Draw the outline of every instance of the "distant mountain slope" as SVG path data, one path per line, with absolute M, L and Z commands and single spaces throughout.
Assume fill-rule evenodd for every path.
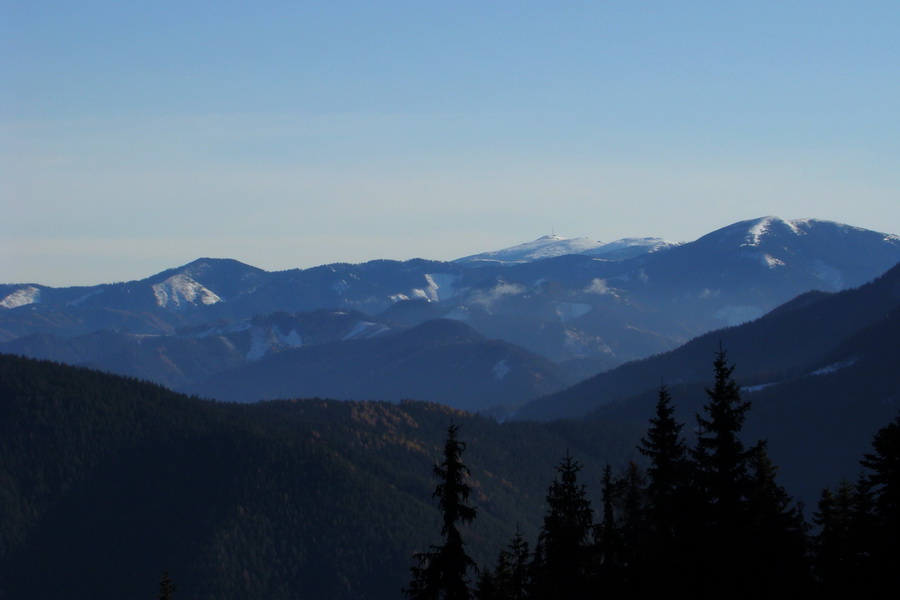
M 286 350 L 257 362 L 218 374 L 199 384 L 184 386 L 183 391 L 223 400 L 236 401 L 300 397 L 327 397 L 339 399 L 401 400 L 408 399 L 431 401 L 466 410 L 478 410 L 490 405 L 534 397 L 563 388 L 571 382 L 560 368 L 543 358 L 500 340 L 488 340 L 463 323 L 451 320 L 429 321 L 398 334 L 351 340 Z
M 767 439 L 770 455 L 780 467 L 781 482 L 811 505 L 823 487 L 836 485 L 838 477 L 854 478 L 858 469 L 857 456 L 870 450 L 871 431 L 895 417 L 900 406 L 900 272 L 900 264 L 869 284 L 834 294 L 816 292 L 803 295 L 753 322 L 708 333 L 675 350 L 631 363 L 600 374 L 563 391 L 528 403 L 515 413 L 515 418 L 550 420 L 569 417 L 643 423 L 652 416 L 659 385 L 664 382 L 670 390 L 689 439 L 693 436 L 694 415 L 701 412 L 707 397 L 703 389 L 711 384 L 710 363 L 720 345 L 727 350 L 729 359 L 735 366 L 735 378 L 743 387 L 742 396 L 753 403 L 744 428 L 746 440 Z
M 577 254 L 599 257 L 609 260 L 620 260 L 671 248 L 681 244 L 678 242 L 671 242 L 656 238 L 625 238 L 609 243 L 605 243 L 586 238 L 569 239 L 554 235 L 547 235 L 533 241 L 500 250 L 481 253 L 457 259 L 452 262 L 470 267 L 493 265 L 512 265 L 561 256 Z
M 879 324 L 889 318 L 900 305 L 900 264 L 875 280 L 858 288 L 832 294 L 817 292 L 801 296 L 756 320 L 742 325 L 709 332 L 674 350 L 620 366 L 613 370 L 599 374 L 563 391 L 528 403 L 517 412 L 517 418 L 551 419 L 582 416 L 604 405 L 657 388 L 661 380 L 670 385 L 706 383 L 711 353 L 722 343 L 738 366 L 736 375 L 745 387 L 765 385 L 800 376 L 832 364 L 841 345 L 872 326 L 873 335 L 877 335 Z M 885 337 L 884 344 L 900 344 L 900 339 Z
M 391 327 L 354 311 L 321 311 L 310 313 L 271 313 L 240 321 L 220 320 L 196 326 L 180 328 L 171 335 L 136 334 L 125 331 L 104 330 L 68 337 L 39 333 L 22 337 L 0 344 L 0 352 L 58 361 L 136 377 L 175 388 L 192 384 L 224 371 L 291 348 L 323 344 L 352 339 L 373 337 L 391 331 Z

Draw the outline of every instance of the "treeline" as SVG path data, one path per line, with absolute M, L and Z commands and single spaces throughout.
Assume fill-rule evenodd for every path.
M 746 446 L 739 435 L 750 403 L 742 399 L 724 351 L 720 351 L 714 363 L 715 378 L 702 414 L 697 414 L 693 445 L 687 443 L 684 425 L 674 419 L 673 401 L 665 385 L 660 388 L 655 414 L 637 449 L 646 459 L 644 467 L 632 462 L 615 477 L 607 464 L 602 478 L 602 505 L 595 508 L 579 478 L 583 467 L 568 451 L 556 468 L 557 474 L 549 488 L 543 522 L 533 547 L 518 530 L 492 563 L 478 568 L 468 554 L 460 531 L 475 520 L 478 508 L 470 504 L 469 473 L 461 457 L 467 445 L 458 439 L 459 426 L 450 425 L 442 461 L 433 471 L 439 482 L 434 492 L 443 518 L 442 543 L 416 554 L 405 596 L 411 599 L 484 600 L 693 597 L 707 598 L 794 597 L 869 597 L 897 587 L 900 531 L 900 417 L 874 435 L 873 451 L 861 460 L 864 471 L 855 485 L 844 481 L 834 490 L 824 489 L 813 516 L 814 530 L 804 519 L 803 510 L 776 481 L 777 468 L 767 456 L 765 440 Z

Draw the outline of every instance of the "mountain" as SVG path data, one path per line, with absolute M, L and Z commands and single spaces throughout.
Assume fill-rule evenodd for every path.
M 744 428 L 748 439 L 767 438 L 770 453 L 790 487 L 812 504 L 821 488 L 837 484 L 832 478 L 837 471 L 851 478 L 857 466 L 853 457 L 868 451 L 871 429 L 893 418 L 900 407 L 900 338 L 900 264 L 861 287 L 836 293 L 813 292 L 800 296 L 751 323 L 710 332 L 675 350 L 627 364 L 595 376 L 565 390 L 524 404 L 513 418 L 553 420 L 567 417 L 644 422 L 652 416 L 659 384 L 665 383 L 670 389 L 683 422 L 692 423 L 707 399 L 703 388 L 711 384 L 709 366 L 712 355 L 722 346 L 735 366 L 734 376 L 743 387 L 743 394 L 753 405 Z M 823 468 L 823 459 L 831 466 Z
M 176 389 L 208 378 L 222 371 L 250 363 L 287 349 L 376 336 L 392 331 L 390 327 L 358 312 L 321 310 L 310 313 L 271 313 L 234 321 L 224 319 L 197 326 L 183 327 L 168 335 L 141 334 L 107 329 L 69 337 L 41 333 L 24 336 L 0 345 L 4 352 L 67 363 L 145 379 Z
M 481 253 L 457 259 L 452 262 L 466 266 L 512 265 L 566 255 L 579 254 L 604 258 L 608 260 L 620 260 L 671 248 L 681 244 L 677 242 L 666 241 L 659 238 L 625 238 L 609 243 L 604 243 L 588 238 L 579 238 L 569 239 L 554 235 L 547 235 L 533 241 L 500 250 Z
M 707 333 L 674 350 L 630 363 L 597 375 L 559 393 L 527 403 L 517 413 L 518 417 L 551 419 L 582 416 L 603 405 L 657 388 L 661 380 L 673 385 L 706 382 L 709 358 L 720 342 L 739 366 L 737 373 L 744 386 L 770 386 L 780 381 L 802 376 L 835 363 L 841 346 L 851 338 L 874 326 L 876 333 L 900 306 L 900 263 L 876 279 L 860 287 L 837 293 L 811 292 L 800 296 L 752 322 Z
M 163 571 L 177 584 L 177 598 L 330 599 L 400 598 L 410 576 L 413 554 L 436 542 L 440 531 L 433 473 L 449 423 L 459 426 L 477 520 L 461 532 L 477 565 L 491 565 L 515 531 L 533 543 L 547 509 L 547 490 L 562 456 L 574 458 L 581 469 L 577 476 L 599 519 L 603 468 L 610 465 L 616 478 L 642 457 L 634 449 L 647 427 L 610 414 L 550 423 L 496 421 L 425 402 L 390 403 L 299 399 L 243 404 L 202 401 L 136 380 L 43 361 L 0 354 L 0 590 L 5 598 L 147 598 L 156 593 Z M 780 407 L 756 399 L 741 437 L 750 444 L 758 433 L 766 434 L 773 463 L 781 468 L 778 481 L 791 495 L 798 493 L 790 474 L 803 465 L 804 475 L 834 485 L 843 477 L 855 477 L 861 455 L 843 456 L 841 433 L 865 420 L 816 396 L 830 381 L 785 404 L 798 406 L 787 420 L 755 416 Z M 885 350 L 883 338 L 867 328 L 842 346 L 864 357 Z M 862 414 L 885 398 L 862 385 L 853 401 Z M 798 431 L 794 457 L 783 453 L 778 429 Z M 810 376 L 824 379 L 854 367 L 837 365 Z M 751 419 L 777 427 L 768 431 L 749 431 Z M 896 340 L 898 319 L 891 317 L 889 334 Z M 897 366 L 896 343 L 888 364 Z M 673 387 L 673 396 L 683 398 L 684 389 Z M 890 419 L 869 430 L 867 439 Z M 804 490 L 799 497 L 815 500 Z
M 0 354 L 0 590 L 5 598 L 119 598 L 124 600 L 154 597 L 164 570 L 177 586 L 176 598 L 315 599 L 380 599 L 401 597 L 415 553 L 440 539 L 440 517 L 432 495 L 436 483 L 432 473 L 450 423 L 461 426 L 460 440 L 469 443 L 463 460 L 470 469 L 478 520 L 464 532 L 477 563 L 488 565 L 517 529 L 533 540 L 540 525 L 547 487 L 554 478 L 556 463 L 568 448 L 586 468 L 579 479 L 599 494 L 603 464 L 624 465 L 632 453 L 639 431 L 612 425 L 499 423 L 434 404 L 303 400 L 241 404 L 210 402 L 175 394 L 158 386 L 85 369 Z
M 412 399 L 437 402 L 461 409 L 475 411 L 500 403 L 511 403 L 523 398 L 534 398 L 565 387 L 572 382 L 558 366 L 543 358 L 501 340 L 489 340 L 461 322 L 450 320 L 433 320 L 399 333 L 349 339 L 328 344 L 290 349 L 238 368 L 216 374 L 200 383 L 184 387 L 182 391 L 216 399 L 234 401 L 304 397 L 327 397 L 337 399 L 399 400 Z
M 832 292 L 864 284 L 900 261 L 900 237 L 826 221 L 763 218 L 732 224 L 689 243 L 674 245 L 651 237 L 607 243 L 549 237 L 493 254 L 494 259 L 441 262 L 418 259 L 403 262 L 378 260 L 357 265 L 336 264 L 270 273 L 233 260 L 205 258 L 142 280 L 88 287 L 56 289 L 32 283 L 0 285 L 0 351 L 89 365 L 186 388 L 226 370 L 243 367 L 299 343 L 305 348 L 341 340 L 295 330 L 266 324 L 272 314 L 306 322 L 311 332 L 326 314 L 348 313 L 356 323 L 370 323 L 380 331 L 401 331 L 439 318 L 460 321 L 490 340 L 500 340 L 556 363 L 568 378 L 584 378 L 630 361 L 671 350 L 708 331 L 753 320 L 796 296 L 814 290 Z M 394 397 L 395 390 L 371 389 L 372 397 Z

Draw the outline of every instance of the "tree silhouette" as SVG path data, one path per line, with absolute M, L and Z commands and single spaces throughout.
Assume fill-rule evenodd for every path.
M 158 596 L 158 600 L 172 600 L 173 595 L 176 588 L 171 582 L 168 571 L 165 571 L 159 584 L 160 590 Z
M 894 586 L 900 584 L 900 574 L 896 567 L 900 558 L 900 415 L 895 420 L 878 431 L 872 440 L 873 452 L 865 454 L 861 464 L 868 472 L 862 479 L 859 486 L 859 493 L 870 506 L 872 529 L 871 541 L 869 545 L 872 572 L 877 573 L 883 584 Z
M 417 565 L 411 568 L 412 580 L 405 592 L 408 598 L 418 600 L 469 600 L 470 595 L 467 571 L 476 565 L 466 552 L 458 524 L 474 522 L 477 509 L 467 504 L 471 489 L 465 481 L 470 472 L 460 459 L 467 445 L 456 438 L 460 427 L 452 423 L 449 427 L 443 453 L 443 463 L 434 466 L 434 475 L 439 481 L 432 496 L 437 499 L 443 522 L 441 533 L 445 542 L 439 546 L 431 546 L 430 551 L 416 554 Z
M 640 557 L 640 584 L 648 595 L 655 596 L 676 589 L 686 591 L 691 581 L 684 576 L 691 571 L 687 560 L 693 549 L 686 547 L 694 533 L 694 490 L 691 484 L 691 467 L 688 448 L 681 434 L 683 424 L 675 420 L 672 398 L 666 386 L 661 384 L 658 394 L 655 415 L 651 420 L 647 433 L 638 446 L 639 452 L 648 458 L 647 478 L 648 530 L 645 548 Z
M 571 600 L 583 597 L 587 594 L 589 577 L 591 573 L 589 566 L 593 525 L 593 512 L 584 486 L 579 484 L 577 478 L 582 466 L 568 453 L 557 468 L 558 476 L 550 486 L 547 498 L 548 508 L 540 534 L 535 556 L 535 576 L 536 596 L 550 600 L 556 598 Z

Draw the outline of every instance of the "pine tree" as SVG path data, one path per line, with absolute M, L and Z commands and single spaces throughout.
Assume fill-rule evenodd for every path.
M 467 503 L 472 488 L 465 482 L 470 472 L 460 458 L 467 445 L 456 438 L 460 427 L 450 423 L 444 449 L 442 463 L 434 467 L 434 475 L 439 481 L 432 496 L 437 499 L 443 522 L 441 533 L 445 542 L 439 546 L 432 546 L 429 552 L 415 554 L 418 564 L 411 568 L 412 580 L 408 588 L 404 590 L 408 598 L 419 600 L 467 600 L 471 597 L 467 572 L 476 565 L 466 552 L 458 524 L 471 523 L 475 519 L 476 509 Z
M 557 468 L 558 476 L 550 486 L 547 498 L 548 508 L 540 534 L 535 556 L 535 596 L 548 600 L 557 599 L 575 600 L 587 596 L 589 587 L 591 547 L 593 524 L 593 511 L 584 486 L 579 484 L 577 478 L 582 466 L 567 452 L 566 456 Z

